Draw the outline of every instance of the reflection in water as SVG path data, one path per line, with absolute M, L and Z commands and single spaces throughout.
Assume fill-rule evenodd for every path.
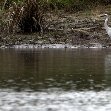
M 111 87 L 111 56 L 110 52 L 107 56 L 106 54 L 105 61 L 105 77 L 107 81 L 106 82 L 109 87 Z
M 108 54 L 105 58 L 105 70 L 106 76 L 110 74 L 111 74 L 111 54 Z
M 110 91 L 111 84 L 110 80 L 111 80 L 110 72 L 111 72 L 110 66 L 111 66 L 111 55 L 109 50 L 105 50 L 103 49 L 99 50 L 83 49 L 78 49 L 74 50 L 70 49 L 47 49 L 39 50 L 41 49 L 33 50 L 26 50 L 7 49 L 3 50 L 0 50 L 0 107 L 0 111 L 111 111 L 111 89 Z
M 0 87 L 3 88 L 12 88 L 17 90 L 30 89 L 37 90 L 51 88 L 53 87 L 62 88 L 66 90 L 73 89 L 79 90 L 90 89 L 103 89 L 105 84 L 104 85 L 105 77 L 104 79 L 105 74 L 104 69 L 104 52 L 102 51 L 83 50 L 47 50 L 49 49 L 43 50 L 15 50 L 9 49 L 11 50 L 1 50 L 0 53 Z

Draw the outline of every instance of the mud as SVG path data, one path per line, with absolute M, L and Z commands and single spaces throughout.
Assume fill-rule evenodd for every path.
M 87 47 L 94 46 L 94 44 L 99 44 L 103 47 L 110 47 L 111 43 L 111 41 L 106 32 L 104 28 L 104 19 L 92 16 L 93 15 L 87 16 L 80 16 L 80 14 L 64 13 L 60 12 L 62 13 L 47 13 L 45 17 L 45 24 L 41 33 L 25 34 L 19 34 L 21 33 L 8 35 L 6 34 L 1 34 L 0 37 L 0 45 L 1 47 L 6 46 L 23 45 L 23 44 L 34 45 L 39 45 L 41 46 L 47 44 L 60 44 L 64 45 L 65 44 L 69 44 L 73 46 L 76 45 L 84 46 Z

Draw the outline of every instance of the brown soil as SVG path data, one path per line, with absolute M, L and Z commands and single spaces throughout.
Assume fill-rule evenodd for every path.
M 89 45 L 93 43 L 99 43 L 103 45 L 104 46 L 110 46 L 111 41 L 106 32 L 104 28 L 104 19 L 94 15 L 88 15 L 81 13 L 75 13 L 77 14 L 71 13 L 65 13 L 62 11 L 58 11 L 60 12 L 47 13 L 45 16 L 45 27 L 41 33 L 25 34 L 26 35 L 21 34 L 9 35 L 0 35 L 0 45 L 6 45 L 23 44 L 52 44 L 57 43 L 62 44 L 66 44 L 66 43 L 74 45 Z

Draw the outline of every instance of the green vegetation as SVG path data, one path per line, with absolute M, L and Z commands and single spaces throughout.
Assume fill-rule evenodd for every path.
M 45 8 L 47 5 L 48 8 L 55 9 L 55 8 L 58 9 L 64 9 L 62 8 L 66 9 L 79 11 L 80 10 L 89 9 L 93 7 L 102 4 L 100 5 L 104 5 L 111 4 L 111 1 L 109 0 L 32 0 L 32 2 L 37 1 L 38 2 L 43 6 L 44 4 Z M 31 1 L 29 0 L 1 0 L 0 3 L 2 3 L 2 6 L 4 2 L 6 6 L 6 7 L 10 7 L 10 4 L 12 4 L 12 2 L 20 3 L 28 1 Z
M 102 5 L 106 5 L 111 3 L 111 1 L 109 0 L 92 0 L 94 1 L 88 0 L 1 0 L 0 3 L 0 32 L 14 33 L 19 32 L 27 33 L 28 32 L 41 32 L 43 27 L 43 16 L 46 11 L 56 10 L 60 10 L 61 9 L 65 11 L 71 11 L 75 12 L 83 10 L 82 11 L 88 10 L 95 7 L 96 6 L 100 4 Z
M 111 4 L 111 1 L 109 0 L 47 0 L 47 4 L 51 7 L 50 8 L 54 9 L 53 8 L 59 9 L 63 9 L 67 11 L 78 11 L 85 10 L 93 8 L 98 5 L 104 5 Z
M 4 3 L 3 7 L 0 9 L 2 9 L 0 13 L 1 13 L 0 22 L 1 20 L 0 24 L 1 30 L 2 28 L 1 32 L 13 33 L 20 32 L 26 33 L 35 32 L 40 32 L 42 29 L 42 11 L 40 6 L 36 0 L 26 0 L 22 2 L 23 1 L 16 1 L 15 3 L 15 0 L 11 1 L 10 0 L 6 0 Z M 9 3 L 11 4 L 6 4 Z M 9 7 L 8 9 L 6 8 Z

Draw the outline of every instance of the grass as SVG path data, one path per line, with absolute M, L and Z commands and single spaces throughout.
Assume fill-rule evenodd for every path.
M 43 25 L 43 16 L 46 11 L 56 10 L 60 10 L 61 9 L 65 11 L 69 11 L 76 12 L 81 11 L 81 10 L 86 12 L 87 15 L 90 15 L 92 13 L 99 13 L 97 7 L 96 11 L 92 11 L 92 9 L 95 9 L 93 8 L 100 5 L 98 4 L 104 5 L 102 4 L 106 5 L 111 3 L 111 1 L 102 0 L 92 0 L 94 1 L 88 0 L 1 0 L 0 2 L 1 6 L 0 15 L 0 32 L 14 33 L 19 32 L 27 33 L 28 32 L 41 32 Z M 103 9 L 104 8 L 100 9 L 103 10 Z
M 104 5 L 111 4 L 111 1 L 109 0 L 91 0 L 93 1 L 89 0 L 33 0 L 32 2 L 36 1 L 40 3 L 40 5 L 44 6 L 46 8 L 47 7 L 51 9 L 59 9 L 70 10 L 77 11 L 89 9 L 93 7 L 102 4 L 100 5 Z M 1 0 L 0 3 L 2 3 L 3 6 L 5 3 L 5 7 L 10 7 L 10 5 L 14 2 L 19 3 L 19 4 L 30 0 Z
M 0 12 L 2 16 L 1 15 L 0 22 L 1 20 L 0 25 L 3 28 L 1 28 L 4 32 L 6 31 L 8 33 L 12 33 L 21 32 L 25 33 L 29 32 L 27 33 L 34 32 L 40 32 L 42 29 L 42 16 L 43 18 L 41 8 L 37 1 L 35 0 L 27 0 L 23 2 L 19 1 L 15 1 L 17 2 L 12 1 L 10 7 L 8 9 L 2 8 L 1 12 Z M 5 5 L 4 6 L 5 8 Z

